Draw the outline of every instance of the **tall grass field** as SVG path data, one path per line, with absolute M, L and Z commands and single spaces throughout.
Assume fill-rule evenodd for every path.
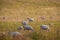
M 0 0 L 0 40 L 60 40 L 60 0 Z M 33 32 L 30 30 L 19 30 L 19 31 L 16 29 L 20 26 L 23 26 L 22 23 L 23 20 L 28 20 L 26 19 L 30 17 L 33 17 L 34 19 L 34 21 L 33 22 L 29 22 L 28 25 L 30 25 L 34 28 L 34 32 Z M 40 26 L 44 24 L 49 25 L 50 31 L 49 32 L 45 30 L 42 30 L 41 32 L 40 27 Z M 8 34 L 9 29 L 12 33 L 13 32 L 18 31 L 20 34 L 21 35 L 12 36 Z M 41 17 L 44 17 L 44 19 L 41 19 Z M 48 24 L 53 23 L 50 25 Z

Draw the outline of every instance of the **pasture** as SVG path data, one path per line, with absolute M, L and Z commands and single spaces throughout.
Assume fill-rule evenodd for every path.
M 34 0 L 0 0 L 0 40 L 60 40 L 60 1 L 59 0 L 55 1 L 57 0 L 36 0 L 38 1 Z M 18 31 L 17 29 L 19 26 L 23 26 L 21 22 L 24 20 L 28 20 L 26 19 L 30 17 L 33 17 L 34 19 L 34 21 L 33 22 L 29 22 L 28 25 L 30 25 L 34 28 L 34 32 L 33 32 L 29 30 L 22 30 Z M 2 33 L 4 32 L 8 32 L 10 30 L 12 32 L 16 31 L 20 32 L 20 35 L 14 36 L 13 37 L 7 34 Z M 42 30 L 40 30 L 40 25 L 41 25 L 44 24 L 49 25 L 50 29 L 50 31 L 49 32 L 45 30 L 40 31 Z M 50 25 L 51 22 L 53 25 Z M 44 18 L 41 18 L 42 17 Z
M 32 32 L 28 30 L 27 31 L 21 30 L 21 31 L 19 31 L 20 32 L 24 39 L 26 37 L 26 40 L 33 40 L 34 39 L 34 40 L 44 40 L 45 39 L 45 40 L 57 40 L 57 39 L 60 40 L 60 31 L 59 30 L 60 30 L 60 22 L 59 21 L 54 21 L 54 22 L 51 21 L 51 22 L 44 21 L 44 22 L 36 22 L 36 21 L 32 23 L 29 23 L 29 25 L 33 26 L 34 30 L 35 30 L 35 32 Z M 11 31 L 18 31 L 17 28 L 19 26 L 23 25 L 20 22 L 2 22 L 2 21 L 0 22 L 0 32 L 7 32 L 10 29 Z M 52 25 L 50 25 L 50 31 L 48 32 L 47 31 L 42 31 L 42 32 L 40 31 L 40 26 L 41 24 L 47 24 L 47 25 L 52 22 L 54 24 L 53 26 Z M 24 34 L 25 36 L 22 35 Z M 17 40 L 19 40 L 18 38 Z M 28 35 L 30 35 L 28 36 Z M 46 35 L 48 35 L 46 36 Z M 8 40 L 8 38 L 7 39 Z M 58 32 L 57 31 L 58 31 Z M 57 34 L 58 33 L 58 34 Z M 31 37 L 32 36 L 32 37 Z M 17 38 L 17 37 L 16 37 Z M 23 39 L 22 40 L 23 40 Z

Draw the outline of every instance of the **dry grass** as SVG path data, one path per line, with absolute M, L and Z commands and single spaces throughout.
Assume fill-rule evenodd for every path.
M 38 1 L 34 0 L 0 0 L 0 32 L 4 32 L 5 30 L 5 32 L 9 30 L 10 28 L 12 32 L 13 31 L 17 31 L 16 27 L 17 29 L 17 27 L 22 25 L 21 22 L 22 20 L 26 20 L 28 17 L 32 17 L 36 20 L 33 22 L 29 23 L 29 25 L 33 26 L 34 30 L 35 28 L 35 32 L 33 32 L 33 33 L 29 31 L 23 31 L 25 30 L 20 31 L 23 33 L 20 35 L 16 36 L 12 38 L 8 37 L 8 35 L 2 35 L 4 34 L 0 35 L 0 39 L 3 40 L 5 39 L 8 40 L 60 40 L 59 36 L 60 38 L 60 30 L 59 32 L 60 26 L 59 28 L 60 24 L 60 1 L 58 0 L 36 0 Z M 41 23 L 42 24 L 49 24 L 49 23 L 53 23 L 55 25 L 52 26 L 50 25 L 50 32 L 46 32 L 46 31 L 41 32 L 39 31 Z M 39 17 L 43 16 L 46 18 L 43 20 Z M 53 19 L 50 19 L 51 16 L 53 16 Z M 2 18 L 5 17 L 5 19 Z M 44 33 L 45 33 L 45 34 L 44 35 Z M 23 34 L 25 35 L 22 35 Z M 27 36 L 27 34 L 28 34 L 28 35 Z M 3 39 L 1 39 L 1 38 L 2 38 Z M 6 38 L 7 38 L 8 39 L 6 39 Z
M 41 5 L 37 5 L 38 3 L 37 2 L 40 2 L 40 0 L 37 0 L 37 2 L 36 2 L 36 0 L 28 1 L 28 0 L 25 1 L 24 0 L 21 0 L 21 1 L 24 1 L 24 2 L 20 2 L 20 1 L 14 1 L 14 0 L 13 1 L 11 0 L 10 1 L 8 0 L 8 3 L 7 0 L 6 1 L 2 0 L 0 2 L 1 3 L 1 7 L 0 7 L 1 9 L 0 9 L 0 20 L 4 21 L 2 20 L 2 16 L 5 16 L 6 17 L 6 21 L 21 21 L 27 18 L 27 17 L 34 17 L 36 19 L 39 18 L 39 16 L 45 16 L 47 20 L 49 20 L 50 21 L 50 19 L 49 18 L 50 16 L 53 16 L 54 18 L 53 20 L 55 20 L 55 21 L 57 20 L 58 21 L 60 20 L 60 7 L 58 6 L 56 7 L 56 6 L 52 6 L 52 5 L 51 6 L 47 5 L 48 3 L 46 2 L 47 4 L 44 6 L 44 4 L 41 4 Z M 35 2 L 36 4 L 31 4 L 32 2 Z M 28 2 L 28 3 L 25 3 L 25 2 Z M 43 1 L 41 1 L 43 3 Z M 44 1 L 45 2 L 45 1 Z M 53 4 L 53 3 L 52 3 Z M 55 5 L 55 4 L 54 4 Z M 33 16 L 34 15 L 34 16 Z

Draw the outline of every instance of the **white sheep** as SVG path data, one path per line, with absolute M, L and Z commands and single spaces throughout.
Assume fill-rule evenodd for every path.
M 22 20 L 22 25 L 27 25 L 28 23 L 27 19 L 26 21 L 25 19 L 23 22 Z
M 43 20 L 46 18 L 43 16 L 39 17 Z
M 32 30 L 33 32 L 33 27 L 29 25 L 23 25 L 24 30 Z
M 48 30 L 49 32 L 49 26 L 47 25 L 42 25 L 41 24 L 40 29 L 44 30 Z
M 50 19 L 53 19 L 53 16 L 50 16 Z
M 24 27 L 20 26 L 16 29 L 18 30 L 22 30 L 23 28 Z
M 28 19 L 30 22 L 34 21 L 34 18 L 30 17 L 32 18 L 28 18 Z
M 17 32 L 8 32 L 9 35 L 12 36 L 20 35 L 20 33 L 16 31 Z

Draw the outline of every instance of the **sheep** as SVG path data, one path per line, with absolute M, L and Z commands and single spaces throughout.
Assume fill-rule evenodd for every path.
M 40 26 L 42 30 L 48 30 L 49 32 L 49 26 L 47 25 L 42 25 Z
M 53 16 L 50 16 L 50 19 L 53 19 Z
M 24 30 L 32 30 L 33 32 L 33 30 L 32 26 L 28 25 L 23 25 Z
M 34 18 L 30 17 L 32 18 L 28 18 L 28 19 L 30 22 L 34 21 Z
M 45 17 L 43 16 L 39 17 L 42 19 L 45 19 Z
M 4 20 L 7 18 L 3 17 L 3 21 Z
M 23 29 L 22 26 L 20 26 L 16 29 L 18 30 L 22 30 Z
M 8 32 L 9 35 L 12 36 L 20 35 L 21 34 L 17 31 L 15 32 Z
M 6 35 L 6 32 L 0 32 L 0 35 Z
M 27 25 L 28 23 L 28 21 L 22 21 L 22 25 Z

